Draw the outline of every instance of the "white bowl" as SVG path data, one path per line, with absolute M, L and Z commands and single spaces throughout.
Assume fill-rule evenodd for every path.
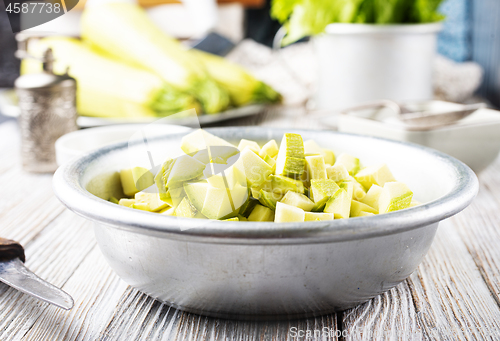
M 60 166 L 87 153 L 111 144 L 128 141 L 133 135 L 143 129 L 147 129 L 148 137 L 181 133 L 191 129 L 183 126 L 162 124 L 161 125 L 141 124 L 125 124 L 123 125 L 105 126 L 85 129 L 69 133 L 59 138 L 56 142 L 55 147 L 57 164 Z
M 500 111 L 488 109 L 480 109 L 455 124 L 430 130 L 408 130 L 403 125 L 391 124 L 391 120 L 380 121 L 369 118 L 374 109 L 358 111 L 354 114 L 343 114 L 338 116 L 338 131 L 392 139 L 394 140 L 412 142 L 439 150 L 456 158 L 465 163 L 477 173 L 489 166 L 497 157 L 500 151 Z

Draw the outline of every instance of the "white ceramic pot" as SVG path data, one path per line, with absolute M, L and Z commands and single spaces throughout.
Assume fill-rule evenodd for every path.
M 318 63 L 319 76 L 317 90 L 314 97 L 315 106 L 319 109 L 327 109 L 338 110 L 372 100 L 387 99 L 398 101 L 432 99 L 432 67 L 436 49 L 437 33 L 442 26 L 439 22 L 429 24 L 385 25 L 361 24 L 331 24 L 327 26 L 325 33 L 314 38 L 314 42 Z

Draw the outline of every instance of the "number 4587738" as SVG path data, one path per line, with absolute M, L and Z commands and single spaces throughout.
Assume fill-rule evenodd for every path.
M 54 3 L 36 2 L 31 2 L 29 3 L 9 3 L 6 9 L 6 12 L 13 13 L 59 13 L 62 9 L 59 3 L 52 4 Z

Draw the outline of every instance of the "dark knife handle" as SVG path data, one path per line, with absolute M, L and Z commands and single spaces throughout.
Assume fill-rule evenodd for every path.
M 23 262 L 25 262 L 25 257 L 24 248 L 18 243 L 12 240 L 1 238 L 0 239 L 0 261 L 6 261 L 18 258 Z

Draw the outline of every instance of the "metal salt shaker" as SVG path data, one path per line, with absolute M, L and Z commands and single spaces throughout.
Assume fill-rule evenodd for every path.
M 45 51 L 42 59 L 32 57 L 26 52 L 27 38 L 22 36 L 18 38 L 19 48 L 16 55 L 21 58 L 32 58 L 40 60 L 43 64 L 43 72 L 35 74 L 28 74 L 20 76 L 15 82 L 15 87 L 19 102 L 20 115 L 18 119 L 21 136 L 21 151 L 23 168 L 27 171 L 41 173 L 52 172 L 57 169 L 55 153 L 55 141 L 64 134 L 77 130 L 76 119 L 76 80 L 67 74 L 61 75 L 54 74 L 52 69 L 54 61 L 51 48 Z

